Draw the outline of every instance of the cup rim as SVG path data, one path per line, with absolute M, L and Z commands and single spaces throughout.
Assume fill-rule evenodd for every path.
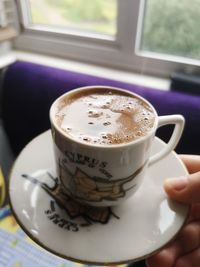
M 60 133 L 64 138 L 68 139 L 72 142 L 82 146 L 90 148 L 107 149 L 114 149 L 126 147 L 130 147 L 132 145 L 138 144 L 144 141 L 154 134 L 157 128 L 158 122 L 158 114 L 154 107 L 148 100 L 141 96 L 126 89 L 121 88 L 117 87 L 102 85 L 94 85 L 90 86 L 85 86 L 73 89 L 64 93 L 56 99 L 54 101 L 51 105 L 49 113 L 50 121 L 51 125 Z M 106 144 L 97 144 L 82 142 L 73 138 L 70 136 L 66 134 L 59 128 L 55 122 L 54 117 L 56 105 L 63 97 L 72 95 L 80 91 L 94 89 L 98 89 L 98 88 L 114 90 L 115 91 L 127 93 L 128 95 L 133 96 L 141 100 L 147 104 L 153 110 L 155 117 L 154 124 L 150 131 L 145 135 L 134 140 L 128 142 L 117 144 L 110 144 L 112 145 Z

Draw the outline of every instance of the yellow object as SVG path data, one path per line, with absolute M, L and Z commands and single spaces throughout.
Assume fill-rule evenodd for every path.
M 0 166 L 0 207 L 4 204 L 6 192 L 5 187 L 5 182 L 1 168 Z

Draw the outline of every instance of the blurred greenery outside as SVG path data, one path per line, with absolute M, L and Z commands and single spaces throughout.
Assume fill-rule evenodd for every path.
M 155 52 L 199 59 L 200 57 L 200 28 L 199 24 L 200 10 L 200 0 L 182 0 L 178 1 L 172 0 L 147 0 L 144 19 L 144 25 L 141 44 L 141 49 L 147 51 Z M 62 27 L 67 27 L 79 30 L 94 32 L 111 35 L 116 35 L 117 11 L 117 0 L 29 0 L 31 4 L 32 21 L 36 24 L 48 25 Z
M 31 9 L 32 19 L 33 23 L 38 24 L 65 27 L 81 30 L 83 30 L 105 34 L 114 35 L 116 34 L 117 0 L 53 0 L 30 0 L 31 5 Z
M 200 0 L 182 0 L 178 1 L 172 0 L 148 0 L 146 7 L 146 11 L 144 23 L 144 28 L 141 48 L 142 50 L 168 54 L 186 57 L 190 58 L 199 59 L 200 57 L 200 26 L 199 22 L 200 18 Z

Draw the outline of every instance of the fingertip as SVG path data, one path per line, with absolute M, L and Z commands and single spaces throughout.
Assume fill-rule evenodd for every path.
M 173 178 L 166 179 L 164 182 L 164 188 L 166 192 L 172 199 L 185 203 L 189 204 L 192 203 L 200 203 L 200 193 L 199 195 L 200 189 L 200 170 L 199 172 L 185 176 Z
M 186 188 L 188 184 L 188 178 L 184 176 L 180 176 L 182 177 L 169 178 L 164 181 L 164 187 L 167 192 L 176 191 L 180 191 Z

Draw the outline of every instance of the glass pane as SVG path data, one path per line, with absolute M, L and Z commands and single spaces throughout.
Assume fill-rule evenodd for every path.
M 186 57 L 191 58 L 200 59 L 200 28 L 199 24 L 200 12 L 200 0 L 182 0 L 178 1 L 172 0 L 146 0 L 146 7 L 144 19 L 144 24 L 142 40 L 141 45 L 141 49 L 147 51 L 162 53 Z
M 117 6 L 117 0 L 29 0 L 31 12 L 32 19 L 32 23 L 36 24 L 60 27 L 64 27 L 71 28 L 76 30 L 80 30 L 100 33 L 112 35 L 116 35 L 116 28 Z

